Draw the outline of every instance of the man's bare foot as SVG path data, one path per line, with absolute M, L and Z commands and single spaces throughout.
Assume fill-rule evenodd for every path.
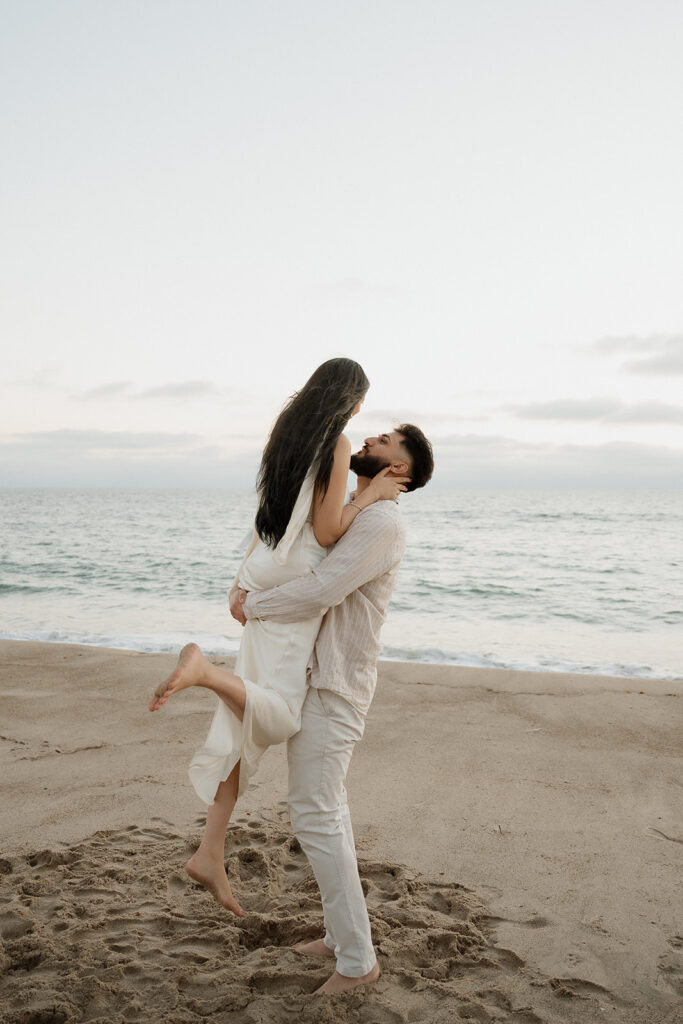
M 204 673 L 204 656 L 196 643 L 190 643 L 183 647 L 179 655 L 177 667 L 171 675 L 162 683 L 156 689 L 149 705 L 149 711 L 155 711 L 162 707 L 171 695 L 182 689 L 195 685 L 202 680 Z
M 379 965 L 376 963 L 373 967 L 370 972 L 360 977 L 349 977 L 341 975 L 336 971 L 322 986 L 315 990 L 314 994 L 333 994 L 343 992 L 362 985 L 376 982 L 380 975 Z
M 185 869 L 190 877 L 205 887 L 218 903 L 238 916 L 245 916 L 245 912 L 233 896 L 230 884 L 222 861 L 215 862 L 201 855 L 198 850 L 185 865 Z
M 309 942 L 299 942 L 290 948 L 303 955 L 314 956 L 319 956 L 327 958 L 335 958 L 335 952 L 327 946 L 322 939 L 317 939 Z

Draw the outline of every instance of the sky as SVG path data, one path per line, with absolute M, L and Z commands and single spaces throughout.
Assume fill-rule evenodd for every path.
M 420 425 L 435 445 L 434 487 L 680 488 L 683 484 L 683 75 L 683 7 L 678 0 L 247 0 L 21 0 L 1 0 L 2 243 L 0 250 L 0 486 L 252 486 L 267 433 L 284 401 L 330 356 L 347 355 L 362 363 L 372 384 L 361 413 L 348 424 L 352 444 L 407 419 Z

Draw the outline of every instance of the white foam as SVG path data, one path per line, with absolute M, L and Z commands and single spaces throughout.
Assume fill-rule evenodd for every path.
M 682 677 L 674 673 L 658 672 L 648 666 L 625 665 L 620 663 L 593 664 L 540 656 L 521 659 L 497 659 L 469 652 L 454 652 L 433 648 L 403 648 L 385 645 L 380 656 L 382 660 L 414 663 L 441 664 L 469 667 L 523 671 L 599 675 L 621 677 L 681 681 Z M 147 634 L 108 635 L 62 630 L 30 632 L 0 632 L 1 639 L 55 643 L 75 644 L 150 653 L 177 653 L 184 644 L 194 639 L 204 651 L 214 654 L 235 656 L 239 645 L 229 638 L 210 634 L 193 634 L 169 633 L 163 636 Z
M 167 634 L 164 638 L 148 634 L 108 635 L 103 634 L 83 633 L 65 630 L 40 631 L 38 632 L 12 632 L 0 633 L 0 639 L 54 643 L 72 644 L 135 651 L 145 653 L 177 653 L 189 640 L 194 640 L 204 650 L 213 654 L 233 655 L 237 653 L 238 646 L 228 638 L 207 634 L 194 634 L 190 636 L 179 634 Z
M 434 648 L 414 650 L 385 646 L 381 654 L 382 659 L 392 661 L 444 664 L 466 667 L 473 667 L 522 671 L 600 675 L 630 678 L 659 679 L 675 681 L 681 681 L 683 677 L 675 673 L 657 671 L 648 666 L 637 666 L 618 663 L 594 664 L 540 656 L 521 659 L 510 659 L 502 660 L 465 652 L 449 652 Z

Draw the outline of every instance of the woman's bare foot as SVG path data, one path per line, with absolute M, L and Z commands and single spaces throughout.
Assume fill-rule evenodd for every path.
M 155 711 L 162 707 L 171 695 L 183 689 L 200 683 L 204 676 L 204 656 L 196 643 L 190 643 L 183 647 L 179 655 L 177 667 L 171 675 L 162 683 L 156 689 L 149 705 L 149 711 Z
M 335 958 L 335 952 L 327 946 L 322 939 L 317 939 L 309 942 L 299 942 L 290 948 L 303 955 L 314 956 L 321 956 L 327 958 Z
M 190 860 L 186 863 L 185 868 L 190 877 L 205 887 L 218 903 L 238 916 L 245 916 L 245 912 L 233 895 L 223 862 L 210 860 L 197 851 Z
M 314 994 L 333 994 L 346 991 L 364 984 L 370 984 L 376 982 L 380 975 L 379 965 L 376 962 L 370 972 L 360 977 L 349 977 L 341 975 L 336 971 L 322 986 L 315 990 Z

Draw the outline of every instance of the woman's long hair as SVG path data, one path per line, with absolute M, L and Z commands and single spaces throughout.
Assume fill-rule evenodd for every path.
M 257 479 L 259 502 L 255 523 L 257 533 L 265 545 L 274 548 L 284 535 L 303 481 L 310 468 L 315 464 L 316 486 L 325 493 L 329 483 L 337 441 L 358 403 L 365 395 L 369 387 L 369 382 L 361 366 L 351 359 L 341 357 L 328 360 L 319 366 L 301 390 L 291 397 L 279 415 L 272 429 L 262 457 Z

